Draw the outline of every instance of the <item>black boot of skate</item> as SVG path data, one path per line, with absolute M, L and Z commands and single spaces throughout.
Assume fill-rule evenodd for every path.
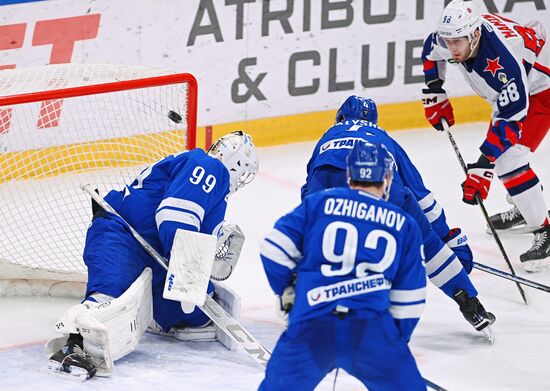
M 494 215 L 489 218 L 495 230 L 506 230 L 511 229 L 515 227 L 521 226 L 527 224 L 516 205 L 513 208 L 507 211 L 500 213 Z
M 534 231 L 534 240 L 531 248 L 526 252 L 520 256 L 520 260 L 524 266 L 525 270 L 529 272 L 534 272 L 550 267 L 550 225 L 547 225 Z
M 496 318 L 492 313 L 486 311 L 480 302 L 477 297 L 470 298 L 467 292 L 461 289 L 454 295 L 454 299 L 459 305 L 460 310 L 467 321 L 479 332 L 495 322 Z
M 83 380 L 91 378 L 95 375 L 97 370 L 91 356 L 83 350 L 82 336 L 79 334 L 70 334 L 67 343 L 58 351 L 51 356 L 47 366 L 49 370 L 79 377 Z
M 525 220 L 518 208 L 515 205 L 513 208 L 507 211 L 500 213 L 494 215 L 489 218 L 495 230 L 500 231 L 508 231 L 512 233 L 532 233 L 537 229 L 527 225 Z M 486 232 L 490 234 L 492 233 L 488 226 Z

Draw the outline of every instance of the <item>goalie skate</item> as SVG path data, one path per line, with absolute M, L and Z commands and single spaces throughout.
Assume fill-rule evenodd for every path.
M 534 232 L 535 236 L 532 246 L 529 250 L 520 256 L 520 260 L 527 272 L 537 272 L 544 269 L 550 268 L 550 225 L 538 229 Z
M 52 374 L 63 375 L 70 379 L 84 381 L 94 376 L 97 370 L 91 356 L 86 353 L 79 345 L 68 343 L 50 357 L 49 361 L 46 365 L 45 369 Z

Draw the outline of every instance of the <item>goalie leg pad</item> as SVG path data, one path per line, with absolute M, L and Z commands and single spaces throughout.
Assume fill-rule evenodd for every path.
M 179 340 L 187 342 L 191 341 L 198 342 L 211 342 L 217 340 L 216 336 L 217 332 L 216 328 L 211 324 L 209 324 L 203 327 L 192 327 L 174 328 L 174 337 Z
M 191 341 L 206 342 L 216 341 L 216 330 L 209 320 L 204 326 L 198 327 L 191 327 L 185 326 L 179 327 L 176 325 L 166 332 L 162 328 L 160 325 L 153 320 L 146 331 L 153 334 L 164 336 L 171 336 L 181 341 L 187 342 Z
M 97 364 L 97 376 L 107 376 L 111 374 L 114 367 L 113 362 L 133 351 L 137 346 L 142 336 L 152 319 L 152 297 L 151 288 L 152 274 L 151 269 L 146 268 L 139 277 L 120 297 L 99 304 L 91 301 L 86 301 L 69 309 L 55 326 L 57 332 L 66 336 L 48 341 L 46 351 L 48 357 L 63 346 L 69 333 L 80 333 L 84 340 L 84 350 L 93 357 Z
M 214 300 L 236 320 L 239 320 L 241 307 L 241 299 L 232 289 L 219 282 L 213 282 L 215 289 Z M 237 343 L 216 326 L 216 337 L 218 341 L 228 349 L 232 351 L 236 350 L 238 346 Z
M 181 314 L 177 316 L 177 322 L 174 321 L 176 317 L 174 314 L 177 309 L 177 303 L 167 300 L 163 300 L 163 314 L 170 314 L 171 326 L 162 325 L 154 321 L 149 325 L 148 332 L 160 335 L 169 335 L 183 341 L 212 341 L 217 340 L 223 345 L 230 350 L 237 350 L 237 344 L 227 335 L 208 319 L 200 309 L 196 308 L 192 314 Z M 212 281 L 215 292 L 213 298 L 223 308 L 234 318 L 238 320 L 240 316 L 241 301 L 239 296 L 231 289 L 219 282 Z M 156 311 L 160 306 L 156 305 Z M 174 303 L 173 308 L 170 304 Z M 214 335 L 211 334 L 214 329 Z M 168 310 L 172 307 L 172 311 Z

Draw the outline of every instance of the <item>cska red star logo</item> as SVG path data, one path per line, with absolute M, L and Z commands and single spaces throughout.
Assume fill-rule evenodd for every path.
M 487 59 L 487 65 L 485 69 L 484 68 L 484 72 L 491 72 L 492 76 L 494 77 L 497 71 L 505 68 L 499 64 L 499 61 L 500 57 L 495 58 L 497 59 L 491 60 L 492 59 Z

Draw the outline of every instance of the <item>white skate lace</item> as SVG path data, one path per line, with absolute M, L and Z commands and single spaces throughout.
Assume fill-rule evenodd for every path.
M 538 233 L 535 234 L 535 238 L 532 246 L 530 250 L 531 251 L 536 251 L 540 249 L 547 240 L 548 234 L 547 230 L 542 232 Z
M 64 363 L 70 359 L 73 359 L 73 357 L 78 356 L 83 356 L 85 359 L 87 355 L 83 350 L 81 350 L 79 346 L 75 346 L 73 349 L 73 353 L 66 355 L 60 363 L 61 367 L 62 366 L 66 364 Z
M 520 215 L 519 209 L 516 207 L 513 208 L 501 214 L 503 222 L 505 222 L 508 220 L 512 221 L 512 220 Z

